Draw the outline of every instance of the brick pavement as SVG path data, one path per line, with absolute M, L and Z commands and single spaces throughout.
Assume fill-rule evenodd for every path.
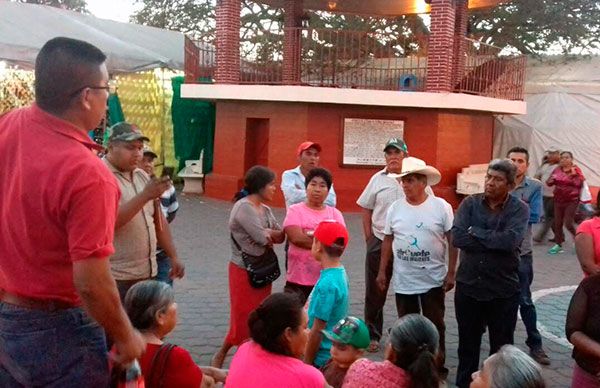
M 227 330 L 229 307 L 228 298 L 227 265 L 230 253 L 227 224 L 231 204 L 204 198 L 180 196 L 181 208 L 172 226 L 179 254 L 186 264 L 186 278 L 176 282 L 175 286 L 179 312 L 179 324 L 170 337 L 171 341 L 188 349 L 199 364 L 208 364 L 211 356 L 218 349 Z M 539 324 L 543 325 L 545 334 L 556 338 L 556 343 L 544 337 L 544 346 L 552 361 L 552 365 L 543 369 L 549 387 L 569 387 L 572 367 L 571 351 L 564 343 L 564 321 L 572 289 L 540 296 L 537 302 Z M 534 256 L 535 277 L 532 290 L 544 290 L 565 286 L 577 285 L 582 276 L 572 248 L 568 246 L 565 254 L 553 257 L 546 254 L 547 246 L 536 246 Z M 350 231 L 351 240 L 343 260 L 351 281 L 351 313 L 362 318 L 364 291 L 364 246 L 360 214 L 348 213 L 344 215 Z M 450 370 L 449 383 L 454 381 L 456 369 L 458 337 L 453 305 L 453 291 L 446 297 L 447 349 L 447 366 Z M 384 326 L 388 327 L 395 319 L 395 308 L 391 293 L 385 308 Z M 519 320 L 515 337 L 515 344 L 526 351 L 524 326 Z M 275 292 L 283 289 L 283 276 L 272 286 Z M 277 219 L 283 222 L 284 210 L 274 208 Z M 487 341 L 485 335 L 482 353 L 482 360 L 487 356 Z M 277 249 L 280 259 L 284 256 L 280 245 Z M 369 357 L 382 359 L 382 352 Z

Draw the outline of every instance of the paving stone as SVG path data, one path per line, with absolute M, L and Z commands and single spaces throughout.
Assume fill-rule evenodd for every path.
M 231 203 L 212 200 L 200 197 L 179 196 L 181 207 L 175 220 L 171 226 L 179 254 L 186 265 L 186 278 L 175 283 L 175 289 L 179 312 L 179 323 L 169 340 L 188 349 L 199 364 L 208 365 L 212 356 L 218 349 L 228 329 L 229 311 L 227 268 L 230 255 L 229 234 L 227 226 Z M 582 280 L 582 274 L 572 249 L 568 245 L 565 254 L 552 256 L 546 253 L 550 245 L 535 245 L 534 250 L 534 266 L 535 276 L 532 290 L 539 290 L 576 285 Z M 344 213 L 350 233 L 351 240 L 343 258 L 350 280 L 351 294 L 350 313 L 362 318 L 364 297 L 364 261 L 365 245 L 362 236 L 361 215 L 356 213 Z M 563 338 L 566 313 L 573 290 L 543 296 L 536 303 L 539 322 L 553 335 Z M 544 338 L 544 345 L 553 364 L 542 369 L 549 387 L 569 387 L 573 364 L 570 348 Z M 450 370 L 448 386 L 452 388 L 456 373 L 458 336 L 453 303 L 454 292 L 450 291 L 446 297 L 447 351 L 447 366 Z M 384 313 L 384 326 L 389 327 L 396 317 L 393 293 L 390 291 Z M 526 335 L 523 324 L 519 319 L 515 335 L 515 345 L 526 351 L 525 341 Z M 482 344 L 481 361 L 485 359 L 489 351 L 488 339 L 485 334 Z M 273 285 L 273 291 L 282 291 L 284 280 L 282 276 Z M 277 219 L 283 221 L 284 209 L 273 209 Z M 383 345 L 381 352 L 367 356 L 379 360 L 383 359 Z M 275 247 L 279 257 L 284 258 L 282 245 Z M 231 360 L 231 356 L 226 359 L 226 367 Z

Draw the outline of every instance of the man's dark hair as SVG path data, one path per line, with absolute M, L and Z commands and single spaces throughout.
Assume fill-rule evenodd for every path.
M 271 353 L 281 355 L 292 356 L 289 346 L 283 337 L 285 331 L 288 327 L 295 332 L 301 330 L 303 305 L 298 296 L 293 293 L 274 293 L 266 298 L 255 310 L 250 313 L 248 320 L 248 325 L 251 338 L 265 350 Z
M 560 156 L 564 155 L 562 154 L 568 154 L 571 158 L 575 158 L 573 156 L 573 153 L 569 151 L 562 151 L 561 153 L 560 151 Z
M 69 107 L 78 90 L 87 86 L 102 86 L 92 84 L 98 80 L 99 66 L 107 60 L 105 54 L 96 47 L 84 41 L 63 37 L 58 37 L 50 40 L 44 44 L 37 57 L 35 67 L 35 96 L 37 105 L 42 109 L 49 112 L 59 114 L 65 112 Z
M 529 154 L 528 150 L 522 147 L 516 146 L 517 147 L 513 147 L 507 152 L 506 156 L 509 157 L 510 154 L 513 153 L 522 153 L 526 155 L 526 159 L 528 163 L 529 161 Z
M 488 170 L 492 170 L 502 172 L 505 176 L 509 185 L 515 184 L 516 175 L 517 171 L 516 167 L 510 160 L 506 159 L 494 159 L 489 163 Z
M 305 179 L 305 188 L 307 188 L 311 180 L 316 177 L 321 177 L 325 182 L 327 186 L 328 190 L 330 190 L 332 185 L 332 177 L 331 173 L 327 170 L 323 168 L 318 167 L 310 170 L 307 175 Z

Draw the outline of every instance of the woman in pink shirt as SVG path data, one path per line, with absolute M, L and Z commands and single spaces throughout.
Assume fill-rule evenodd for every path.
M 556 244 L 549 250 L 549 254 L 564 253 L 562 245 L 565 240 L 563 225 L 574 237 L 576 233 L 574 222 L 574 218 L 579 202 L 581 190 L 585 179 L 581 171 L 573 162 L 573 154 L 568 151 L 563 151 L 560 155 L 559 167 L 556 168 L 546 182 L 548 186 L 554 186 L 554 224 L 555 240 Z
M 319 388 L 328 387 L 321 372 L 314 367 L 304 363 L 302 359 L 308 338 L 308 317 L 297 295 L 288 293 L 275 293 L 266 298 L 249 316 L 248 323 L 250 330 L 251 340 L 241 345 L 233 357 L 226 382 L 226 387 L 243 388 L 277 387 L 296 388 Z
M 581 266 L 586 276 L 598 274 L 600 273 L 600 195 L 599 193 L 596 203 L 596 213 L 595 217 L 584 221 L 579 225 L 575 239 L 575 244 L 577 256 Z
M 329 219 L 345 225 L 343 217 L 340 211 L 333 207 L 324 204 L 332 185 L 332 176 L 326 169 L 320 168 L 311 169 L 305 178 L 306 192 L 306 201 L 289 207 L 283 225 L 284 230 L 290 244 L 288 252 L 288 264 L 284 291 L 299 294 L 303 303 L 305 303 L 319 277 L 321 268 L 319 263 L 312 257 L 311 250 L 313 239 L 312 233 L 320 222 Z
M 435 326 L 430 320 L 419 314 L 408 314 L 397 320 L 390 331 L 390 342 L 387 347 L 385 353 L 386 360 L 382 362 L 375 362 L 365 358 L 355 361 L 347 372 L 342 388 L 408 388 L 412 387 L 429 388 L 438 388 L 440 383 L 435 360 L 438 349 L 439 335 Z

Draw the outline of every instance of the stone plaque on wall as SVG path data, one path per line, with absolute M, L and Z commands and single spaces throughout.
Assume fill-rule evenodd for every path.
M 363 119 L 359 118 L 344 118 L 343 129 L 343 154 L 342 165 L 348 165 L 371 166 L 384 166 L 385 164 L 383 149 L 388 140 L 394 137 L 403 139 L 404 124 L 404 120 Z

